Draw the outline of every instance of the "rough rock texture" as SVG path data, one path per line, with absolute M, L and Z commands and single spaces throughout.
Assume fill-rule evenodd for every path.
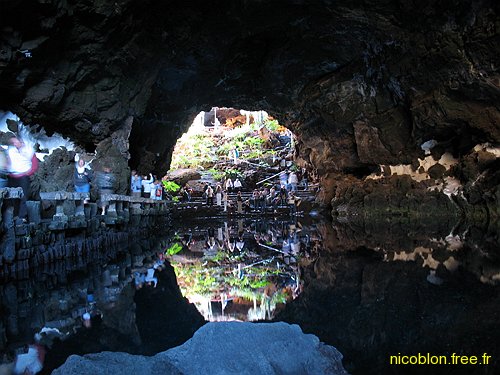
M 110 352 L 88 355 L 83 357 L 71 356 L 63 366 L 53 372 L 53 374 L 75 375 L 80 374 L 121 374 L 125 373 L 144 374 L 282 374 L 346 374 L 341 363 L 342 356 L 335 348 L 322 344 L 314 335 L 304 335 L 298 326 L 281 323 L 257 324 L 232 322 L 208 323 L 197 331 L 193 337 L 183 345 L 158 354 L 150 358 Z
M 166 171 L 174 143 L 199 110 L 207 111 L 214 105 L 251 109 L 265 109 L 292 129 L 300 138 L 297 147 L 300 157 L 317 170 L 322 180 L 328 180 L 335 173 L 367 174 L 377 164 L 410 163 L 423 153 L 419 145 L 431 139 L 438 141 L 441 150 L 459 156 L 467 154 L 476 143 L 500 141 L 499 4 L 493 0 L 428 2 L 424 4 L 405 0 L 310 1 L 278 2 L 219 1 L 209 2 L 110 0 L 87 2 L 9 0 L 2 2 L 0 41 L 0 108 L 14 111 L 27 123 L 37 123 L 70 137 L 89 150 L 109 138 L 125 158 L 127 138 L 130 131 L 131 166 L 143 172 L 152 170 L 161 173 Z M 332 195 L 324 191 L 326 201 Z

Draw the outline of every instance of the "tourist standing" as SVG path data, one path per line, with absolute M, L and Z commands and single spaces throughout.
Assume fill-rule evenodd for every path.
M 225 183 L 225 188 L 227 192 L 229 192 L 233 190 L 233 182 L 230 177 L 228 177 Z
M 210 184 L 209 186 L 208 184 L 207 190 L 206 188 L 207 204 L 210 207 L 214 206 L 213 205 L 214 191 Z
M 307 191 L 308 189 L 308 172 L 306 168 L 302 168 L 302 183 L 304 187 L 304 190 Z
M 233 159 L 234 164 L 236 165 L 238 164 L 239 152 L 237 148 L 235 147 L 231 150 L 230 154 Z
M 243 212 L 243 201 L 241 193 L 241 191 L 238 191 L 236 201 L 237 199 L 237 210 L 238 214 L 242 214 Z
M 132 170 L 131 175 L 131 180 L 130 184 L 131 194 L 134 197 L 139 197 L 141 196 L 142 184 L 142 180 L 141 176 L 139 176 L 135 170 Z
M 223 192 L 223 201 L 224 207 L 223 211 L 226 212 L 227 212 L 228 204 L 228 192 L 226 191 L 227 192 Z
M 154 179 L 151 173 L 149 175 L 149 179 L 147 176 L 143 176 L 141 183 L 142 184 L 143 196 L 145 198 L 150 198 L 151 192 L 151 184 L 153 183 Z
M 191 200 L 191 190 L 188 184 L 186 183 L 182 189 L 181 188 L 181 192 L 183 199 L 184 202 L 190 202 Z
M 238 179 L 240 178 L 236 178 L 234 182 L 234 189 L 238 192 L 240 192 L 242 187 L 242 184 L 240 180 Z
M 290 172 L 288 179 L 288 183 L 290 187 L 291 191 L 295 192 L 297 191 L 298 179 L 297 175 L 294 171 Z
M 111 170 L 111 168 L 107 166 L 103 167 L 103 171 L 98 173 L 97 177 L 97 181 L 100 192 L 101 205 L 102 209 L 101 215 L 105 215 L 108 202 L 106 199 L 106 195 L 113 194 L 114 190 L 115 177 Z
M 283 183 L 280 188 L 279 197 L 280 195 L 280 204 L 282 205 L 286 205 L 287 195 L 287 190 L 285 185 Z
M 18 216 L 23 222 L 27 222 L 27 207 L 26 202 L 30 193 L 30 176 L 35 173 L 38 166 L 38 161 L 34 155 L 33 149 L 25 144 L 24 141 L 14 136 L 9 139 L 10 145 L 8 149 L 8 155 L 10 162 L 8 185 L 10 187 L 21 187 L 23 191 L 23 196 L 21 199 L 19 209 Z
M 222 206 L 222 194 L 223 194 L 221 185 L 219 184 L 217 184 L 215 192 L 216 196 L 217 207 L 218 206 Z
M 75 156 L 75 161 L 74 182 L 74 186 L 75 192 L 80 193 L 90 193 L 90 184 L 91 178 L 90 173 L 90 169 L 82 157 L 78 153 Z
M 152 190 L 152 192 L 154 188 L 154 192 L 153 196 L 150 197 L 153 199 L 158 200 L 162 200 L 163 198 L 163 190 L 162 183 L 158 180 L 157 179 L 154 183 L 154 187 Z
M 7 146 L 1 145 L 0 148 L 0 188 L 2 188 L 7 187 L 8 183 L 8 177 L 10 164 L 8 155 L 7 150 Z
M 286 171 L 282 171 L 279 176 L 280 180 L 280 185 L 284 185 L 285 187 L 286 188 L 288 184 L 288 175 Z

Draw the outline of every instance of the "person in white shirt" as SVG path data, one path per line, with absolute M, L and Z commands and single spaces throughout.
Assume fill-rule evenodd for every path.
M 233 182 L 230 177 L 228 177 L 225 183 L 225 187 L 227 192 L 228 192 L 232 191 L 233 187 Z
M 236 178 L 234 182 L 234 188 L 237 192 L 241 190 L 242 186 L 242 184 L 238 178 Z
M 154 179 L 151 173 L 150 173 L 148 178 L 145 176 L 144 175 L 141 183 L 143 188 L 143 197 L 146 198 L 150 198 L 152 184 L 154 181 Z
M 30 190 L 30 176 L 36 171 L 38 164 L 36 157 L 34 157 L 34 152 L 32 148 L 28 146 L 20 139 L 14 136 L 9 139 L 10 145 L 7 152 L 10 162 L 8 183 L 8 187 L 21 187 L 23 191 L 23 196 L 20 203 L 18 215 L 19 218 L 26 222 L 27 220 L 27 209 L 26 202 L 29 196 Z
M 296 173 L 292 171 L 293 172 L 290 172 L 288 179 L 288 183 L 291 189 L 291 191 L 296 192 L 297 190 L 298 181 L 298 177 Z

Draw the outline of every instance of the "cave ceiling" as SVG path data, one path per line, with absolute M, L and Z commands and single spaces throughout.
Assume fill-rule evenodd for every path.
M 266 110 L 298 134 L 301 156 L 323 173 L 348 170 L 379 164 L 409 163 L 422 153 L 419 145 L 432 138 L 453 154 L 465 154 L 479 142 L 500 142 L 500 73 L 499 3 L 495 1 L 413 1 L 409 0 L 319 1 L 209 1 L 201 2 L 134 0 L 37 0 L 3 0 L 0 6 L 0 110 L 15 112 L 25 123 L 42 125 L 49 131 L 57 131 L 89 149 L 107 139 L 129 139 L 132 158 L 137 165 L 146 163 L 159 172 L 166 171 L 173 145 L 198 112 L 216 106 Z

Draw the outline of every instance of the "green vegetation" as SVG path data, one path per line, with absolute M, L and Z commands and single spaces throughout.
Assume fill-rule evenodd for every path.
M 173 245 L 169 247 L 166 251 L 166 254 L 171 256 L 176 254 L 180 252 L 182 249 L 182 245 L 181 245 L 178 243 L 174 243 Z
M 167 181 L 163 180 L 162 183 L 165 189 L 168 193 L 173 194 L 177 193 L 180 190 L 180 186 L 176 183 L 172 181 Z
M 259 129 L 262 127 L 253 123 L 249 125 L 242 125 L 225 131 L 223 136 L 215 136 L 211 133 L 203 129 L 199 129 L 185 133 L 178 141 L 174 152 L 172 156 L 171 169 L 187 168 L 202 169 L 212 168 L 211 172 L 216 180 L 221 180 L 223 177 L 222 172 L 215 169 L 214 166 L 220 159 L 224 161 L 230 158 L 230 151 L 236 148 L 239 152 L 241 160 L 262 160 L 266 158 L 272 158 L 276 153 L 274 150 L 266 148 L 266 139 L 262 138 Z M 280 125 L 277 120 L 269 119 L 262 124 L 273 134 L 285 131 L 285 128 Z

